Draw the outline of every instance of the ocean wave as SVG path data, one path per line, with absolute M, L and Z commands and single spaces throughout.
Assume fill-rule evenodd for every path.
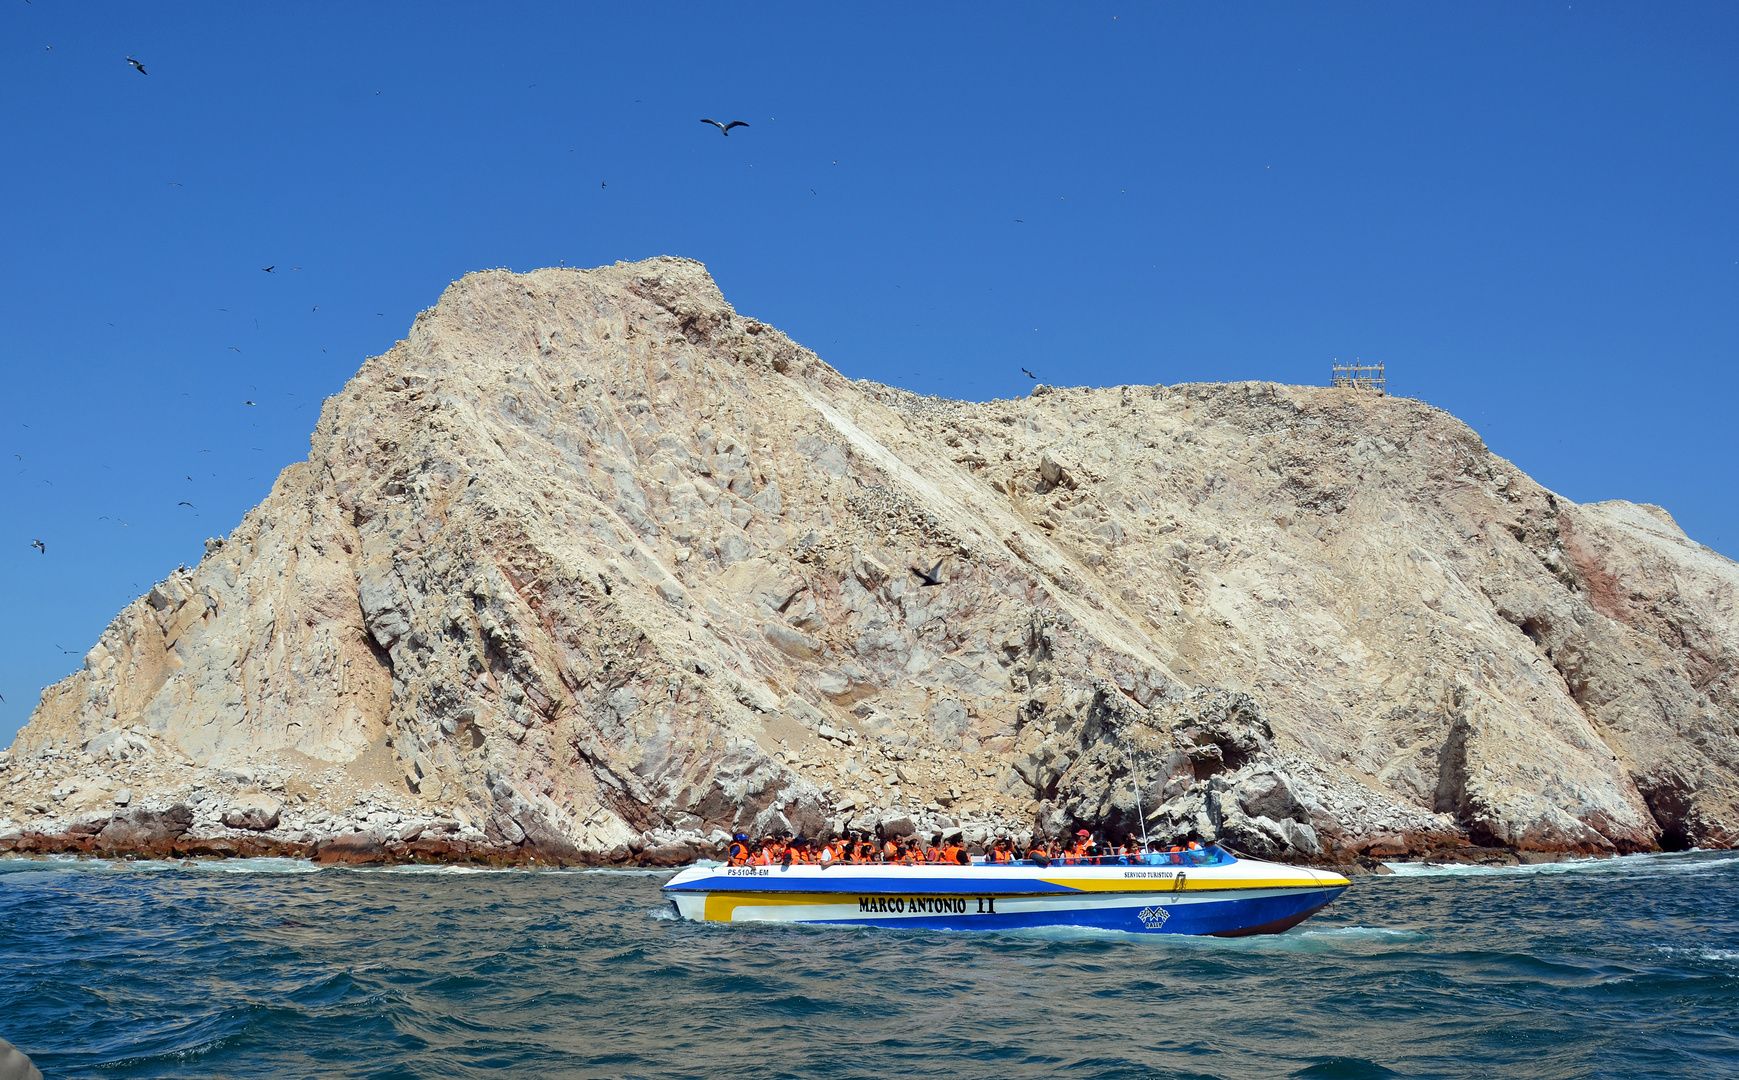
M 1329 929 L 1300 929 L 1296 931 L 1297 936 L 1350 940 L 1396 941 L 1424 941 L 1430 936 L 1421 931 L 1399 928 L 1349 926 Z
M 1709 873 L 1739 863 L 1739 856 L 1710 857 L 1708 852 L 1656 852 L 1603 858 L 1579 858 L 1559 862 L 1524 865 L 1492 865 L 1401 862 L 1386 863 L 1393 877 L 1406 878 L 1508 876 L 1595 873 L 1624 874 L 1660 874 Z
M 1739 950 L 1712 948 L 1704 946 L 1681 946 L 1663 945 L 1658 947 L 1659 951 L 1670 956 L 1687 956 L 1700 960 L 1718 963 L 1731 963 L 1739 960 Z
M 1659 1078 L 1728 1076 L 1739 1044 L 1731 1019 L 1739 1013 L 1739 876 L 1727 865 L 1701 878 L 1573 876 L 1501 881 L 1360 879 L 1331 909 L 1282 935 L 1221 939 L 1063 927 L 979 932 L 678 922 L 658 891 L 665 870 L 319 867 L 309 863 L 237 863 L 160 864 L 16 861 L 0 875 L 0 1017 L 47 1075 L 127 1077 L 178 1075 L 444 1078 L 507 1075 L 713 1076 L 1104 1077 L 1382 1076 L 1364 1057 L 1403 1076 L 1448 1080 L 1471 1073 L 1536 1080 L 1592 1075 Z M 1735 853 L 1705 853 L 1628 861 L 1656 869 L 1726 862 Z M 784 1056 L 769 1068 L 769 1044 Z
M 309 860 L 273 857 L 258 858 L 193 860 L 175 865 L 185 869 L 225 873 L 292 874 L 320 873 L 325 868 Z

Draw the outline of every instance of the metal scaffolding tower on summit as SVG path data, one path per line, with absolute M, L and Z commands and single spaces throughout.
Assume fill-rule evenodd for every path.
M 1386 394 L 1385 364 L 1381 362 L 1373 365 L 1363 365 L 1356 359 L 1352 364 L 1346 365 L 1339 364 L 1337 359 L 1332 366 L 1332 386 L 1374 391 L 1380 395 Z

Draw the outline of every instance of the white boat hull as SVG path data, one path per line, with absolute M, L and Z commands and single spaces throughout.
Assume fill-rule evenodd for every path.
M 1181 866 L 976 865 L 969 867 L 876 865 L 761 867 L 696 867 L 680 872 L 664 888 L 681 918 L 712 922 L 784 922 L 961 930 L 989 930 L 1068 925 L 1144 933 L 1237 935 L 1282 932 L 1336 899 L 1350 883 L 1338 874 L 1228 857 L 1219 864 Z

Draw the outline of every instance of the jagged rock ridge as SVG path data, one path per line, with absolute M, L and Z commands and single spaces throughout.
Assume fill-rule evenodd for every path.
M 956 403 L 849 380 L 774 329 L 736 314 L 698 263 L 660 259 L 599 269 L 469 274 L 323 407 L 308 461 L 290 466 L 237 529 L 120 613 L 74 675 L 47 690 L 0 774 L 0 844 L 11 848 L 175 852 L 315 851 L 329 856 L 676 861 L 707 850 L 734 829 L 1053 832 L 1080 824 L 1227 839 L 1256 854 L 1335 860 L 1468 846 L 1587 852 L 1730 844 L 1739 833 L 1733 595 L 1739 567 L 1686 538 L 1663 510 L 1620 502 L 1576 506 L 1529 481 L 1452 417 L 1416 401 L 1264 383 L 1036 390 L 1027 400 Z M 940 561 L 943 585 L 924 588 L 908 569 Z

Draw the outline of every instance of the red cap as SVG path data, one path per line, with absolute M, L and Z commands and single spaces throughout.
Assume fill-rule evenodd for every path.
M 1083 830 L 1078 830 L 1076 835 L 1081 836 L 1089 836 L 1090 834 L 1088 830 L 1082 829 Z

